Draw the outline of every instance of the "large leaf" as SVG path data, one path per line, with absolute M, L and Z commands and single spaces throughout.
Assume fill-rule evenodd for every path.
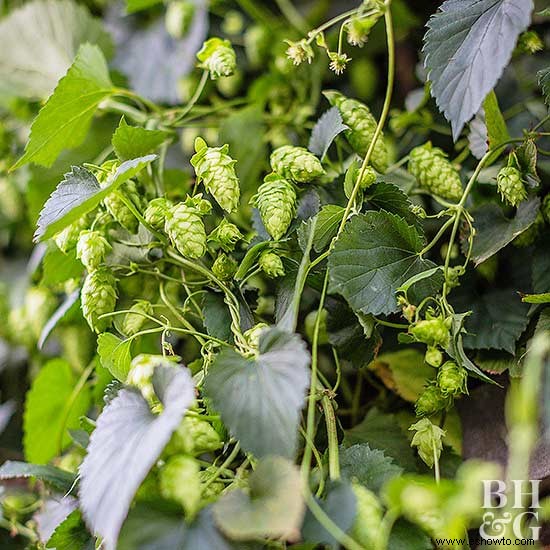
M 0 468 L 0 480 L 5 480 L 21 478 L 35 478 L 40 480 L 65 493 L 69 491 L 73 486 L 75 482 L 76 476 L 71 473 L 49 465 L 44 465 L 32 464 L 24 462 L 14 461 L 5 461 Z
M 342 206 L 328 204 L 322 207 L 318 215 L 315 229 L 313 246 L 316 252 L 320 252 L 326 248 L 330 243 L 335 235 L 342 220 L 345 210 Z
M 34 239 L 46 239 L 54 235 L 90 211 L 97 207 L 106 196 L 119 188 L 124 182 L 138 174 L 141 170 L 155 159 L 157 155 L 148 155 L 143 157 L 123 162 L 112 177 L 106 187 L 101 188 L 93 173 L 82 167 L 72 167 L 72 171 L 65 175 L 64 179 L 57 187 L 45 204 L 40 214 Z
M 26 397 L 24 418 L 24 446 L 26 459 L 33 463 L 44 464 L 63 450 L 71 441 L 68 430 L 79 427 L 79 418 L 87 412 L 91 402 L 91 395 L 88 386 L 78 388 L 77 383 L 77 378 L 67 361 L 60 359 L 52 359 L 39 372 L 32 385 Z
M 411 277 L 434 267 L 433 263 L 420 257 L 419 252 L 423 249 L 424 239 L 416 228 L 410 226 L 400 217 L 383 211 L 379 212 L 370 211 L 365 214 L 354 216 L 347 224 L 343 232 L 337 240 L 329 260 L 330 291 L 340 293 L 355 311 L 377 315 L 381 313 L 388 314 L 398 311 L 395 291 Z M 415 286 L 425 286 L 425 280 Z
M 452 125 L 453 137 L 457 139 L 464 125 L 480 108 L 484 99 L 496 84 L 510 59 L 518 36 L 529 25 L 533 4 L 532 0 L 446 0 L 435 15 L 427 22 L 428 30 L 424 38 L 425 64 L 431 84 L 431 93 L 435 98 L 438 106 Z
M 204 389 L 207 396 L 211 399 L 214 409 L 220 412 L 223 422 L 241 443 L 244 449 L 259 457 L 271 454 L 293 457 L 296 449 L 299 415 L 304 403 L 305 393 L 309 385 L 309 356 L 304 343 L 298 336 L 289 334 L 278 329 L 273 328 L 263 332 L 260 338 L 259 356 L 254 359 L 247 359 L 232 350 L 224 350 L 217 356 L 206 377 Z
M 76 250 L 74 249 L 65 254 L 58 247 L 52 243 L 52 246 L 49 247 L 42 261 L 42 278 L 41 283 L 46 286 L 54 287 L 71 279 L 80 279 L 82 275 L 83 269 L 82 263 L 76 257 Z
M 24 155 L 18 160 L 14 168 L 20 167 L 30 161 L 47 167 L 51 166 L 62 150 L 75 148 L 82 143 L 86 136 L 94 114 L 100 102 L 112 93 L 113 89 L 105 59 L 99 47 L 84 43 L 80 48 L 73 63 L 33 122 L 29 140 L 26 146 Z
M 99 335 L 97 343 L 97 350 L 102 366 L 110 371 L 111 374 L 121 382 L 125 382 L 129 371 L 132 357 L 131 352 L 131 348 L 132 340 L 126 340 L 124 341 L 110 333 L 104 333 Z
M 58 324 L 78 302 L 80 297 L 80 289 L 77 289 L 67 296 L 64 301 L 47 321 L 42 330 L 37 344 L 37 348 L 41 349 L 49 336 Z
M 181 367 L 156 366 L 153 378 L 155 391 L 163 405 L 163 411 L 158 415 L 152 414 L 148 402 L 137 391 L 125 388 L 107 405 L 97 420 L 97 426 L 91 436 L 87 454 L 79 470 L 81 480 L 79 493 L 82 513 L 91 531 L 103 537 L 106 550 L 114 550 L 121 527 L 137 489 L 157 459 L 194 399 L 194 387 L 189 371 Z
M 370 186 L 364 195 L 369 209 L 378 209 L 398 215 L 406 220 L 408 224 L 418 227 L 421 227 L 420 219 L 411 211 L 412 203 L 407 195 L 395 184 L 382 181 Z
M 33 99 L 41 99 L 50 95 L 58 81 L 66 72 L 75 56 L 80 45 L 87 42 L 99 45 L 107 56 L 112 48 L 110 37 L 104 30 L 100 21 L 90 15 L 85 6 L 66 0 L 37 0 L 23 5 L 1 21 L 0 26 L 0 95 L 22 97 Z
M 308 147 L 310 151 L 321 158 L 324 157 L 333 141 L 337 136 L 349 128 L 343 122 L 341 115 L 337 107 L 332 107 L 321 116 L 313 128 Z
M 159 130 L 149 130 L 141 127 L 131 126 L 127 124 L 124 118 L 122 118 L 119 125 L 112 138 L 112 143 L 117 156 L 122 160 L 127 160 L 147 155 L 153 152 L 170 137 L 170 133 Z
M 209 335 L 224 341 L 231 341 L 232 337 L 231 324 L 231 315 L 227 305 L 222 294 L 211 292 L 207 292 L 203 296 L 202 307 L 203 320 L 206 330 Z
M 41 542 L 46 543 L 50 538 L 56 529 L 72 512 L 78 508 L 78 501 L 75 497 L 65 494 L 64 496 L 54 493 L 45 498 L 40 510 L 33 515 L 33 519 L 36 523 L 38 534 Z
M 57 527 L 48 542 L 45 548 L 59 550 L 74 550 L 78 548 L 80 550 L 95 550 L 95 539 L 88 531 L 82 519 L 80 510 L 75 510 Z
M 260 461 L 249 479 L 249 494 L 239 489 L 228 492 L 213 505 L 214 517 L 220 528 L 232 539 L 243 540 L 265 537 L 296 539 L 305 511 L 305 504 L 303 499 L 300 473 L 294 464 L 281 457 L 267 457 Z

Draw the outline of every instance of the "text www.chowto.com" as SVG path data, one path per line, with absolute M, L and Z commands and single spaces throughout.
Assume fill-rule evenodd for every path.
M 535 546 L 536 541 L 533 539 L 514 539 L 508 538 L 492 539 L 488 540 L 480 538 L 472 542 L 467 539 L 453 538 L 442 538 L 440 539 L 435 539 L 435 544 L 436 548 L 462 548 L 469 542 L 473 548 L 489 546 L 513 546 L 518 547 Z

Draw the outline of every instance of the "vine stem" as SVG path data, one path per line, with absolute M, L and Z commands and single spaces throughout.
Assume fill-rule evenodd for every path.
M 340 479 L 339 450 L 337 432 L 337 428 L 333 404 L 328 395 L 324 395 L 321 402 L 324 414 L 328 438 L 329 477 L 333 481 Z
M 209 72 L 208 70 L 204 70 L 202 74 L 201 79 L 192 97 L 188 103 L 182 111 L 177 117 L 171 124 L 175 124 L 185 117 L 193 108 L 196 104 L 200 98 L 205 88 L 206 84 L 208 80 Z

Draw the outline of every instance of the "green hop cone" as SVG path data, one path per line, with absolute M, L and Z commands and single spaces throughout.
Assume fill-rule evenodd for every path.
M 54 240 L 59 249 L 66 254 L 76 247 L 80 234 L 84 230 L 89 226 L 89 218 L 87 215 L 80 218 L 55 235 Z
M 229 252 L 233 251 L 237 242 L 243 238 L 243 235 L 238 228 L 238 227 L 224 218 L 216 228 L 212 231 L 208 237 L 208 241 L 219 245 L 224 251 Z
M 423 145 L 416 147 L 410 152 L 409 157 L 408 170 L 417 180 L 420 186 L 433 194 L 452 201 L 459 201 L 462 195 L 462 186 L 459 174 L 446 157 L 445 153 L 440 149 L 432 146 L 431 142 L 428 142 Z
M 113 218 L 123 227 L 133 234 L 137 233 L 139 226 L 139 222 L 130 209 L 119 195 L 122 194 L 138 208 L 141 201 L 134 182 L 130 181 L 121 186 L 118 191 L 108 195 L 102 200 L 105 206 Z
M 355 151 L 361 156 L 365 156 L 372 141 L 377 126 L 377 122 L 367 106 L 356 100 L 347 98 L 339 92 L 335 91 L 328 91 L 323 93 L 330 103 L 330 104 L 337 107 L 342 117 L 343 121 L 349 128 L 345 133 L 349 142 Z M 371 159 L 371 163 L 376 170 L 383 173 L 388 169 L 388 154 L 382 133 L 376 141 Z
M 168 456 L 184 454 L 195 456 L 216 451 L 222 446 L 222 442 L 218 433 L 211 425 L 210 423 L 196 416 L 186 415 L 174 433 L 165 450 Z
M 191 259 L 196 259 L 202 257 L 206 251 L 206 231 L 201 217 L 196 208 L 185 203 L 178 203 L 169 210 L 165 225 L 165 230 L 177 250 L 184 256 Z
M 236 260 L 232 257 L 224 253 L 220 253 L 217 257 L 212 267 L 212 271 L 215 276 L 219 279 L 223 281 L 229 280 L 233 277 L 237 270 L 237 264 Z
M 358 482 L 353 481 L 351 486 L 356 499 L 356 513 L 354 522 L 350 532 L 351 537 L 364 548 L 374 548 L 382 526 L 383 509 L 379 500 L 375 494 Z
M 230 76 L 236 71 L 236 55 L 234 50 L 229 41 L 215 37 L 207 40 L 201 49 L 197 54 L 197 57 L 200 62 L 199 67 L 209 71 L 212 79 L 214 80 L 224 76 Z
M 443 358 L 443 354 L 437 347 L 433 346 L 429 346 L 425 354 L 425 362 L 429 365 L 436 368 L 440 366 L 442 362 Z
M 58 304 L 56 299 L 52 292 L 46 288 L 42 287 L 32 287 L 27 290 L 25 297 L 24 306 L 26 314 L 26 320 L 30 327 L 35 338 L 38 339 L 44 326 L 54 312 Z
M 445 349 L 449 345 L 450 335 L 447 325 L 444 319 L 438 316 L 437 318 L 422 320 L 413 325 L 409 329 L 409 333 L 419 342 L 425 343 L 430 346 L 436 346 L 438 345 Z
M 84 282 L 81 293 L 81 306 L 83 314 L 91 329 L 97 333 L 103 332 L 112 325 L 112 316 L 100 318 L 104 314 L 112 313 L 115 309 L 117 297 L 116 284 L 116 280 L 112 273 L 106 268 L 100 268 L 88 274 Z
M 153 313 L 153 308 L 150 302 L 146 300 L 138 300 L 130 309 L 123 319 L 121 330 L 127 336 L 132 336 L 138 333 L 146 322 L 148 320 L 146 316 L 151 316 Z
M 200 478 L 203 485 L 202 497 L 204 501 L 210 502 L 214 502 L 219 496 L 225 488 L 225 483 L 218 481 L 209 482 L 214 476 L 217 472 L 217 468 L 214 466 L 210 466 L 200 471 Z
M 462 393 L 467 393 L 467 371 L 463 368 L 458 366 L 455 362 L 448 361 L 439 368 L 437 378 L 437 382 L 442 394 L 445 396 L 456 396 Z
M 287 180 L 276 174 L 270 174 L 265 178 L 264 182 L 259 188 L 257 193 L 252 199 L 252 204 L 257 207 L 264 225 L 268 233 L 276 240 L 281 239 L 288 229 L 296 212 L 296 192 L 294 186 Z
M 150 224 L 154 229 L 161 230 L 164 228 L 165 223 L 168 212 L 173 205 L 171 201 L 165 198 L 157 198 L 150 201 L 144 213 L 144 218 L 148 224 Z
M 200 465 L 198 461 L 191 457 L 182 455 L 169 459 L 166 464 L 162 467 L 159 473 L 160 490 L 163 497 L 169 500 L 176 502 L 182 506 L 188 519 L 193 518 L 199 509 L 202 493 L 202 487 L 200 475 Z
M 180 39 L 188 33 L 195 15 L 196 7 L 194 3 L 190 1 L 171 1 L 168 5 L 165 15 L 165 27 L 168 33 L 175 39 Z
M 446 434 L 444 430 L 435 425 L 428 418 L 424 418 L 410 426 L 409 431 L 416 431 L 411 442 L 411 447 L 417 447 L 419 455 L 426 465 L 431 468 L 434 466 L 435 459 L 439 460 L 443 448 L 442 439 Z
M 437 384 L 429 384 L 424 390 L 415 403 L 415 411 L 417 416 L 421 417 L 434 415 L 446 409 L 450 403 L 450 401 L 448 397 L 442 394 L 441 390 Z
M 103 236 L 100 232 L 96 231 L 85 230 L 80 233 L 77 244 L 77 258 L 80 259 L 85 268 L 90 272 L 99 267 L 104 261 L 106 255 L 112 248 L 108 241 Z
M 155 394 L 152 380 L 155 367 L 159 366 L 172 367 L 176 364 L 161 355 L 141 354 L 132 359 L 129 371 L 127 376 L 126 383 L 139 389 L 145 399 L 152 403 L 155 399 Z
M 0 177 L 0 217 L 4 218 L 9 222 L 14 222 L 22 218 L 24 202 L 21 194 L 18 189 L 16 184 L 12 178 Z
M 243 335 L 248 345 L 253 349 L 258 350 L 259 346 L 259 340 L 262 333 L 264 329 L 268 328 L 268 325 L 265 323 L 258 323 L 246 331 L 245 331 Z
M 235 170 L 235 165 L 236 161 L 229 156 L 229 145 L 217 148 L 208 147 L 205 141 L 201 138 L 195 139 L 195 146 L 196 154 L 191 158 L 191 163 L 195 169 L 198 181 L 202 181 L 206 189 L 224 210 L 230 213 L 237 208 L 240 196 L 240 191 L 239 182 Z
M 272 170 L 287 179 L 300 183 L 307 183 L 325 174 L 325 172 L 319 160 L 315 155 L 304 148 L 287 145 L 275 149 L 272 154 L 270 160 Z
M 6 332 L 11 343 L 18 345 L 22 345 L 28 348 L 33 348 L 36 344 L 36 337 L 30 323 L 28 322 L 26 308 L 24 307 L 18 307 L 10 311 L 7 319 L 8 327 Z
M 268 277 L 275 278 L 281 276 L 285 274 L 283 263 L 280 257 L 275 253 L 271 251 L 263 251 L 259 258 L 258 264 L 261 269 Z
M 527 194 L 524 184 L 523 184 L 521 172 L 513 166 L 506 166 L 500 170 L 497 176 L 497 184 L 498 190 L 501 195 L 503 200 L 512 206 L 516 206 L 526 198 Z
M 329 337 L 327 327 L 327 322 L 328 312 L 326 309 L 322 309 L 320 315 L 321 316 L 320 321 L 318 339 L 318 345 L 324 345 L 329 343 Z M 315 326 L 317 318 L 317 309 L 309 313 L 306 317 L 304 323 L 305 333 L 307 338 L 310 343 L 313 343 L 313 339 Z
M 544 49 L 544 42 L 536 31 L 530 30 L 522 33 L 519 38 L 516 48 L 516 51 L 520 53 L 533 54 Z

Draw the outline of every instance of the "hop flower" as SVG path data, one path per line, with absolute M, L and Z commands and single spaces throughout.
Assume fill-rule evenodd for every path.
M 119 193 L 124 194 L 126 198 L 130 200 L 138 209 L 140 205 L 140 197 L 134 182 L 128 180 L 117 192 L 108 194 L 102 201 L 113 218 L 122 226 L 132 233 L 137 233 L 139 226 L 139 222 L 130 209 L 124 202 Z
M 374 548 L 379 535 L 382 524 L 383 511 L 382 506 L 375 494 L 356 481 L 352 481 L 351 486 L 356 499 L 357 508 L 355 518 L 350 534 L 363 548 Z
M 372 141 L 377 126 L 377 122 L 366 105 L 356 100 L 347 98 L 339 92 L 335 91 L 328 91 L 324 93 L 331 105 L 336 106 L 341 114 L 343 121 L 349 128 L 345 133 L 349 142 L 355 151 L 360 155 L 364 157 Z M 384 173 L 388 167 L 388 156 L 383 135 L 382 133 L 377 140 L 374 149 L 371 160 L 372 164 L 377 171 Z
M 220 253 L 216 259 L 212 267 L 212 271 L 215 276 L 222 281 L 231 279 L 235 273 L 237 269 L 237 264 L 235 260 L 230 256 L 224 253 Z
M 357 180 L 361 174 L 361 170 L 355 162 L 349 169 L 344 181 L 344 190 L 347 198 L 351 197 L 354 188 Z M 376 173 L 372 167 L 367 166 L 363 174 L 359 187 L 360 190 L 367 190 L 376 181 L 377 177 Z
M 417 147 L 410 151 L 408 168 L 410 173 L 416 178 L 420 186 L 428 191 L 445 199 L 457 201 L 462 197 L 462 186 L 459 174 L 447 159 L 445 153 L 440 149 L 432 146 L 429 141 L 425 144 Z
M 348 63 L 352 60 L 346 54 L 335 52 L 328 52 L 328 54 L 330 61 L 329 67 L 334 73 L 338 75 L 342 74 L 345 70 Z
M 447 396 L 443 395 L 438 385 L 432 383 L 426 387 L 415 403 L 415 411 L 417 416 L 430 416 L 442 411 L 451 403 Z
M 185 512 L 188 519 L 193 518 L 199 508 L 202 494 L 202 486 L 200 476 L 200 463 L 192 457 L 181 455 L 172 458 L 162 467 L 159 474 L 160 490 L 163 497 L 169 500 L 176 502 L 181 505 Z
M 443 358 L 443 354 L 437 347 L 433 346 L 429 346 L 426 351 L 424 361 L 429 365 L 436 368 L 440 366 L 442 362 Z
M 129 311 L 125 316 L 121 327 L 124 334 L 128 336 L 132 336 L 136 334 L 140 331 L 147 320 L 147 315 L 151 316 L 153 312 L 153 308 L 149 301 L 145 300 L 138 300 L 130 309 Z
M 166 454 L 169 456 L 180 454 L 185 454 L 195 456 L 215 451 L 223 445 L 219 435 L 209 422 L 197 416 L 186 415 L 172 436 L 165 450 Z
M 521 34 L 518 40 L 517 51 L 528 54 L 533 54 L 544 49 L 544 43 L 536 31 L 527 31 Z
M 88 216 L 83 216 L 55 235 L 54 240 L 59 249 L 66 254 L 76 246 L 81 232 L 88 227 L 90 221 Z
M 409 329 L 409 333 L 419 342 L 425 343 L 430 346 L 440 346 L 445 348 L 449 345 L 450 335 L 445 319 L 438 317 L 437 318 L 422 320 L 413 325 Z
M 356 16 L 351 18 L 346 27 L 347 33 L 347 39 L 349 44 L 355 46 L 362 47 L 367 43 L 370 32 L 372 28 L 376 23 L 379 18 L 375 16 L 367 17 Z
M 325 174 L 324 170 L 319 159 L 305 148 L 287 145 L 277 148 L 271 155 L 270 161 L 273 171 L 285 178 L 300 183 L 307 183 Z
M 252 204 L 258 208 L 261 218 L 268 233 L 276 240 L 281 239 L 289 227 L 295 215 L 296 209 L 296 192 L 293 185 L 285 179 L 276 174 L 270 174 L 265 178 L 264 182 L 259 188 L 257 193 L 252 199 Z
M 272 278 L 283 276 L 285 273 L 284 267 L 281 258 L 275 253 L 271 251 L 264 251 L 260 256 L 258 262 L 259 266 L 265 274 Z
M 151 402 L 155 400 L 155 394 L 152 380 L 155 368 L 159 366 L 173 367 L 174 363 L 161 355 L 141 354 L 132 359 L 126 382 L 127 384 L 138 388 L 141 392 L 144 398 Z
M 150 201 L 144 213 L 145 220 L 155 229 L 160 230 L 164 227 L 167 214 L 169 210 L 173 205 L 171 201 L 165 198 L 156 198 Z
M 286 53 L 287 57 L 292 61 L 295 66 L 297 66 L 305 62 L 311 63 L 314 57 L 314 53 L 311 46 L 305 38 L 297 42 L 285 40 L 288 46 Z
M 462 393 L 467 393 L 467 373 L 465 369 L 459 366 L 454 362 L 448 361 L 440 367 L 437 377 L 437 381 L 442 394 L 445 396 L 456 396 Z
M 190 28 L 192 22 L 195 15 L 196 7 L 194 3 L 189 1 L 173 1 L 168 4 L 165 16 L 165 27 L 168 33 L 175 39 L 179 39 L 186 35 Z
M 216 228 L 209 234 L 208 240 L 217 244 L 226 252 L 230 252 L 234 250 L 236 244 L 243 236 L 238 227 L 224 218 Z
M 498 190 L 502 197 L 502 199 L 512 206 L 516 206 L 525 199 L 527 195 L 522 179 L 521 172 L 513 166 L 506 166 L 500 170 L 497 176 L 497 184 Z
M 106 255 L 112 248 L 108 241 L 104 238 L 100 232 L 96 231 L 85 230 L 80 233 L 77 244 L 77 257 L 88 271 L 93 271 L 103 263 Z
M 411 444 L 412 447 L 417 447 L 420 457 L 428 467 L 433 468 L 436 456 L 438 461 L 442 451 L 442 439 L 446 434 L 446 432 L 434 424 L 427 418 L 424 418 L 410 426 L 409 430 L 416 432 L 413 437 Z
M 200 215 L 197 211 L 197 208 L 186 203 L 178 203 L 170 209 L 166 221 L 165 230 L 177 250 L 183 255 L 191 259 L 196 259 L 202 257 L 206 251 L 206 233 L 204 225 Z
M 108 269 L 104 268 L 100 268 L 88 274 L 84 282 L 81 293 L 81 306 L 83 314 L 91 329 L 98 333 L 103 332 L 112 325 L 112 316 L 100 318 L 104 314 L 112 313 L 115 308 L 117 298 L 116 283 L 116 279 Z
M 57 301 L 54 295 L 47 288 L 41 287 L 32 287 L 27 290 L 25 297 L 24 306 L 26 320 L 30 327 L 35 338 L 39 338 L 43 328 L 57 307 Z
M 218 203 L 225 211 L 230 212 L 236 209 L 240 196 L 240 190 L 239 183 L 234 166 L 237 162 L 228 155 L 229 146 L 225 145 L 220 148 L 214 148 L 208 147 L 205 141 L 201 138 L 197 138 L 195 142 L 195 146 L 196 154 L 191 158 L 191 163 L 195 169 L 198 181 L 203 181 L 206 189 L 215 199 Z
M 236 55 L 229 41 L 214 37 L 206 41 L 203 45 L 202 49 L 197 53 L 197 57 L 200 62 L 199 67 L 210 71 L 211 77 L 214 80 L 224 76 L 229 76 L 233 74 L 236 69 Z

